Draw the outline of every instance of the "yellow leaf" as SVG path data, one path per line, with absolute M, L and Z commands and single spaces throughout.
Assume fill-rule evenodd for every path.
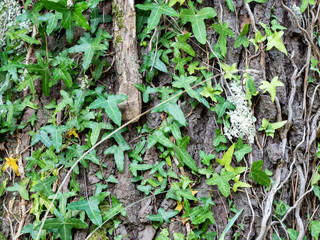
M 69 137 L 73 135 L 74 137 L 78 138 L 79 137 L 77 131 L 77 129 L 76 128 L 73 128 L 69 131 L 68 135 Z
M 13 158 L 13 157 L 11 154 L 9 158 L 5 158 L 6 162 L 3 167 L 2 170 L 3 171 L 4 171 L 9 167 L 11 167 L 14 172 L 15 172 L 18 177 L 19 175 L 19 169 L 17 164 L 15 163 L 18 161 L 19 157 L 17 158 Z
M 176 206 L 175 210 L 178 210 L 180 212 L 183 208 L 184 205 L 183 202 L 177 202 L 177 206 Z

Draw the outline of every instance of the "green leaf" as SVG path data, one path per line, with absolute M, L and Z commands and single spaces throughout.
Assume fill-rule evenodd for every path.
M 199 11 L 194 7 L 192 2 L 190 0 L 189 3 L 190 9 L 183 9 L 180 14 L 180 17 L 184 26 L 187 22 L 190 22 L 192 26 L 192 30 L 195 37 L 198 41 L 199 43 L 204 44 L 206 43 L 207 36 L 205 23 L 204 20 L 207 19 L 213 19 L 216 15 L 216 13 L 214 9 L 210 7 L 207 7 L 203 8 Z
M 265 3 L 268 1 L 266 0 L 244 0 L 248 3 L 254 2 L 261 3 Z
M 171 211 L 167 212 L 162 208 L 160 208 L 157 215 L 147 215 L 147 218 L 152 221 L 160 222 L 161 225 L 165 220 L 168 223 L 170 223 L 170 221 L 169 219 L 175 216 L 180 212 L 176 210 L 175 211 Z
M 46 29 L 46 31 L 47 35 L 50 35 L 56 28 L 58 24 L 58 21 L 62 19 L 63 16 L 61 12 L 57 12 L 54 14 L 51 12 L 48 13 L 44 15 L 42 15 L 37 19 L 40 21 L 42 21 L 47 22 Z
M 236 175 L 233 179 L 235 182 L 233 186 L 233 191 L 236 192 L 237 192 L 238 188 L 241 187 L 252 187 L 250 184 L 242 182 L 238 179 L 240 179 L 240 175 Z
M 19 183 L 20 184 L 16 183 L 13 185 L 15 186 L 7 187 L 7 191 L 18 191 L 21 197 L 26 200 L 29 201 L 29 197 L 28 190 L 27 191 L 26 186 L 29 182 L 30 178 L 26 178 Z
M 168 113 L 169 114 L 183 126 L 186 126 L 187 124 L 184 114 L 181 109 L 177 104 L 178 97 L 177 97 L 159 106 L 152 110 L 152 113 L 158 112 L 162 112 L 164 111 Z
M 81 200 L 74 202 L 68 204 L 67 209 L 78 210 L 85 210 L 92 223 L 98 226 L 102 224 L 102 218 L 100 210 L 98 206 L 105 198 L 108 193 L 106 192 L 102 193 L 99 194 L 102 196 L 93 196 L 88 199 L 90 200 Z
M 191 223 L 197 225 L 203 223 L 207 220 L 209 220 L 211 224 L 215 224 L 214 215 L 213 217 L 213 212 L 208 209 L 205 209 L 205 208 L 201 206 L 197 206 L 192 209 L 190 215 Z
M 213 141 L 213 145 L 216 147 L 217 147 L 222 143 L 227 143 L 227 139 L 226 139 L 225 135 L 221 134 L 221 130 L 218 128 L 216 128 L 215 131 L 215 137 Z
M 191 137 L 187 136 L 182 139 L 177 141 L 178 143 L 175 149 L 176 154 L 179 161 L 185 164 L 191 169 L 196 172 L 198 172 L 198 169 L 196 164 L 194 160 L 189 154 L 186 149 L 188 143 Z
M 246 154 L 250 153 L 252 150 L 252 148 L 247 144 L 243 144 L 242 139 L 243 138 L 239 138 L 235 146 L 236 151 L 235 152 L 234 154 L 237 160 L 237 162 L 240 162 Z
M 89 128 L 91 129 L 90 140 L 92 147 L 96 143 L 100 135 L 101 128 L 102 129 L 112 130 L 113 126 L 109 123 L 101 122 L 99 123 L 91 121 L 85 123 L 84 122 L 84 127 Z
M 82 65 L 85 72 L 89 67 L 93 59 L 93 57 L 96 51 L 100 51 L 107 50 L 107 46 L 104 44 L 99 43 L 106 38 L 102 36 L 102 32 L 99 33 L 98 32 L 96 38 L 91 38 L 89 33 L 84 33 L 86 34 L 82 37 L 81 37 L 78 43 L 78 45 L 76 45 L 68 49 L 68 52 L 71 53 L 84 52 L 83 60 L 83 64 Z
M 169 3 L 169 7 L 172 7 L 174 5 L 178 2 L 180 3 L 180 7 L 185 1 L 186 0 L 170 0 Z
M 169 236 L 168 238 L 169 234 L 169 233 L 167 228 L 164 228 L 161 232 L 159 236 L 154 239 L 157 240 L 170 240 Z M 175 0 L 177 1 L 179 0 Z
M 73 83 L 72 78 L 70 74 L 67 69 L 63 68 L 54 68 L 53 71 L 53 78 L 56 83 L 59 80 L 63 80 L 66 85 L 68 88 L 72 87 Z
M 243 209 L 241 210 L 230 220 L 229 221 L 227 225 L 220 236 L 219 240 L 224 240 L 225 237 L 228 231 L 230 230 L 234 223 L 240 215 L 242 213 Z
M 320 231 L 320 222 L 316 220 L 315 220 L 311 222 L 310 223 L 311 235 L 317 240 L 319 239 Z
M 146 195 L 148 195 L 150 192 L 152 188 L 152 186 L 150 185 L 145 186 L 141 185 L 140 185 L 136 188 L 140 191 L 141 191 Z
M 230 11 L 234 12 L 235 11 L 233 1 L 231 0 L 225 0 L 229 9 L 230 9 Z
M 210 161 L 215 158 L 215 155 L 213 154 L 209 154 L 207 155 L 204 151 L 200 150 L 199 151 L 199 155 L 201 159 L 201 162 L 206 165 L 208 166 L 210 165 Z
M 290 240 L 296 240 L 298 239 L 299 233 L 297 230 L 290 228 L 286 230 L 288 231 L 287 232 L 290 238 Z M 304 235 L 303 240 L 307 240 L 306 235 L 305 237 Z
M 200 96 L 196 91 L 191 88 L 191 83 L 194 83 L 197 79 L 197 77 L 195 77 L 191 76 L 187 77 L 184 75 L 180 75 L 180 77 L 176 75 L 175 77 L 174 75 L 174 82 L 172 82 L 172 86 L 176 88 L 184 89 L 188 94 L 191 97 L 196 99 L 200 102 L 201 101 Z
M 244 76 L 246 87 L 246 100 L 248 100 L 250 106 L 252 105 L 252 101 L 251 100 L 252 96 L 254 96 L 258 95 L 259 92 L 256 89 L 254 82 L 254 78 L 250 75 L 247 73 L 246 72 Z
M 51 140 L 52 144 L 57 152 L 58 152 L 61 150 L 62 144 L 62 134 L 66 132 L 66 130 L 70 127 L 64 126 L 58 126 L 58 127 L 54 125 L 48 125 L 43 127 L 40 129 L 50 134 L 51 136 Z
M 265 81 L 261 81 L 262 85 L 259 86 L 259 88 L 263 90 L 263 93 L 268 92 L 269 92 L 271 97 L 271 101 L 274 102 L 276 94 L 276 87 L 283 86 L 285 85 L 282 82 L 278 81 L 278 77 L 276 76 L 270 81 L 272 82 Z
M 245 171 L 245 167 L 240 167 L 234 168 L 230 165 L 231 163 L 234 150 L 235 144 L 233 144 L 227 151 L 224 155 L 222 159 L 216 159 L 216 160 L 220 165 L 225 167 L 226 171 L 231 172 L 235 172 L 233 173 L 239 174 Z
M 300 7 L 300 12 L 302 13 L 307 9 L 308 5 L 308 4 L 313 5 L 317 4 L 316 3 L 316 1 L 314 0 L 302 0 L 302 3 Z
M 128 98 L 126 95 L 122 95 L 120 94 L 118 95 L 110 95 L 106 98 L 103 96 L 98 96 L 98 97 L 94 102 L 90 104 L 89 108 L 92 109 L 103 108 L 107 114 L 110 119 L 119 126 L 121 125 L 122 116 L 120 111 L 117 105 L 122 102 L 126 100 Z
M 36 73 L 41 75 L 42 83 L 42 90 L 45 95 L 48 96 L 50 95 L 50 87 L 49 87 L 51 76 L 49 65 L 50 63 L 50 59 L 47 59 L 45 63 L 44 59 L 41 56 L 39 52 L 37 50 L 36 55 L 36 56 L 38 63 L 36 64 L 30 64 L 27 66 L 27 70 L 30 72 Z
M 252 163 L 252 167 L 250 172 L 249 177 L 252 177 L 253 181 L 260 184 L 268 187 L 269 185 L 270 187 L 270 179 L 267 174 L 263 171 L 262 172 L 263 160 L 260 160 Z
M 138 164 L 138 161 L 134 160 L 131 164 L 130 162 L 130 166 L 129 170 L 130 170 L 134 177 L 137 177 L 138 175 L 137 171 L 144 171 L 148 170 L 152 168 L 152 165 L 146 164 Z
M 172 44 L 170 45 L 175 48 L 174 49 L 175 51 L 179 51 L 181 49 L 190 55 L 194 57 L 195 57 L 195 53 L 192 47 L 187 43 L 186 42 L 186 41 L 189 37 L 190 39 L 191 33 L 187 33 L 183 35 L 177 35 L 177 42 L 170 43 Z
M 52 189 L 51 186 L 56 180 L 57 178 L 57 176 L 53 176 L 43 179 L 43 181 L 38 180 L 38 183 L 30 189 L 30 192 L 33 192 L 42 191 L 47 197 L 53 194 L 54 194 Z
M 147 86 L 140 84 L 135 84 L 136 88 L 142 92 L 143 100 L 144 103 L 147 103 L 149 100 L 149 95 L 152 94 L 153 94 L 158 92 L 158 88 L 154 88 L 149 86 L 145 87 Z
M 206 183 L 209 185 L 217 185 L 219 190 L 223 196 L 228 197 L 230 194 L 230 187 L 229 180 L 231 180 L 235 175 L 235 173 L 233 172 L 228 172 L 223 168 L 221 171 L 220 176 L 219 174 L 214 172 L 212 175 L 212 179 L 211 177 Z
M 148 140 L 149 138 L 147 149 L 149 149 L 155 145 L 157 143 L 159 143 L 163 145 L 164 146 L 171 148 L 175 145 L 166 137 L 165 136 L 163 132 L 159 130 L 157 130 L 151 135 L 149 135 Z
M 72 234 L 71 230 L 74 228 L 79 229 L 84 229 L 88 228 L 88 224 L 82 220 L 73 218 L 64 217 L 62 218 L 57 218 L 47 219 L 44 224 L 43 227 L 45 229 L 57 229 L 60 235 L 61 240 L 72 240 Z
M 103 221 L 105 221 L 109 220 L 118 214 L 121 213 L 121 215 L 125 217 L 126 215 L 126 214 L 125 210 L 120 202 L 113 196 L 111 196 L 112 201 L 113 203 L 111 208 L 105 213 L 103 217 Z
M 18 85 L 18 91 L 21 91 L 27 87 L 29 87 L 31 93 L 34 100 L 35 96 L 36 90 L 35 91 L 34 81 L 42 76 L 38 75 L 34 75 L 26 74 L 26 75 L 23 82 L 20 82 Z
M 282 37 L 284 33 L 283 31 L 278 31 L 280 32 L 275 31 L 271 36 L 267 36 L 267 47 L 266 49 L 267 51 L 275 47 L 280 51 L 287 55 L 287 51 L 285 46 L 282 41 L 281 38 Z
M 244 47 L 248 47 L 250 42 L 249 41 L 247 37 L 244 35 L 248 33 L 249 29 L 249 24 L 246 24 L 242 30 L 242 31 L 238 37 L 237 37 L 235 41 L 234 46 L 235 49 L 241 46 L 242 44 L 243 46 Z
M 47 132 L 40 130 L 38 131 L 40 132 L 34 133 L 36 134 L 32 137 L 31 146 L 32 146 L 40 141 L 48 148 L 50 148 L 52 145 L 53 144 L 49 137 Z
M 1 182 L 0 189 L 0 197 L 1 197 L 6 189 L 6 185 L 7 185 L 8 178 L 6 178 Z
M 124 168 L 124 152 L 131 149 L 131 148 L 129 145 L 125 144 L 120 144 L 119 146 L 115 145 L 109 148 L 104 151 L 104 154 L 113 154 L 114 156 L 115 162 L 118 169 L 120 173 L 122 173 Z
M 233 74 L 238 72 L 236 63 L 235 63 L 230 67 L 229 65 L 222 63 L 220 63 L 221 68 L 225 71 L 224 78 L 227 79 L 231 80 L 233 78 Z
M 151 10 L 151 13 L 149 18 L 148 19 L 148 23 L 147 27 L 148 31 L 151 31 L 152 30 L 159 24 L 161 16 L 164 14 L 170 16 L 175 17 L 179 17 L 179 15 L 173 8 L 169 7 L 167 3 L 160 5 L 156 3 L 146 3 L 144 4 L 138 4 L 135 6 L 139 9 L 147 11 L 147 10 Z
M 65 92 L 67 91 L 61 90 L 60 89 L 60 93 L 63 98 L 63 99 L 55 108 L 54 115 L 55 115 L 59 112 L 64 110 L 68 105 L 71 107 L 73 107 L 73 98 L 70 97 L 69 93 Z
M 214 94 L 213 96 L 217 99 L 219 103 L 217 104 L 216 104 L 215 108 L 214 108 L 218 116 L 218 118 L 221 118 L 225 113 L 227 109 L 235 110 L 235 106 L 229 101 L 218 95 Z
M 218 44 L 221 51 L 222 56 L 224 57 L 226 56 L 227 48 L 226 46 L 227 42 L 227 36 L 234 37 L 234 33 L 232 31 L 229 27 L 229 26 L 228 22 L 224 23 L 226 24 L 218 23 L 213 24 L 213 27 L 215 31 L 219 34 L 219 42 Z

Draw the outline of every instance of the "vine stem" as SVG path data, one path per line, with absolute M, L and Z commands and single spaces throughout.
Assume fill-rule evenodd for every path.
M 49 206 L 46 211 L 44 216 L 38 233 L 36 237 L 36 240 L 40 239 L 41 232 L 43 228 L 45 221 L 47 218 L 50 210 L 53 206 L 58 194 L 61 190 L 63 186 L 66 182 L 70 175 L 72 171 L 81 160 L 88 154 L 102 143 L 121 130 L 132 123 L 136 122 L 139 118 L 145 115 L 153 110 L 158 107 L 170 101 L 191 89 L 192 89 L 202 84 L 208 80 L 209 80 L 222 75 L 222 73 L 219 73 L 210 78 L 204 80 L 199 83 L 192 86 L 177 94 L 149 109 L 139 115 L 135 117 L 112 132 L 98 142 L 83 154 L 71 167 L 67 173 L 64 179 L 57 190 Z

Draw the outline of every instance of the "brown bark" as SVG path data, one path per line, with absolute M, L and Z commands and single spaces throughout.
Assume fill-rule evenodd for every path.
M 128 99 L 119 106 L 123 113 L 123 120 L 128 121 L 141 114 L 141 94 L 134 84 L 138 83 L 142 83 L 141 77 L 139 73 L 138 56 L 136 42 L 136 15 L 134 5 L 134 0 L 122 1 L 124 0 L 114 0 L 112 6 L 113 15 L 114 17 L 113 22 L 115 57 L 115 66 L 119 84 L 119 89 L 118 93 L 127 95 Z

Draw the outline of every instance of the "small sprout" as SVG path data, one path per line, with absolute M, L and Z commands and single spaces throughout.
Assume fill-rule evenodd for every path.
M 5 158 L 6 162 L 3 167 L 2 170 L 3 171 L 4 171 L 9 167 L 11 167 L 14 172 L 15 172 L 18 177 L 19 175 L 19 169 L 17 164 L 15 163 L 18 161 L 19 157 L 17 158 L 13 158 L 13 157 L 11 154 L 9 158 Z

